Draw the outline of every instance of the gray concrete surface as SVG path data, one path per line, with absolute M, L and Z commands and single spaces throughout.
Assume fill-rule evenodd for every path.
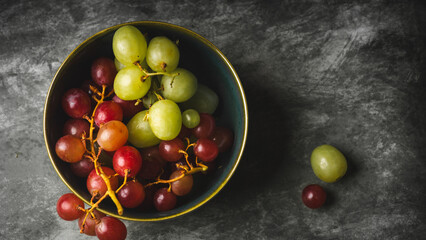
M 77 222 L 65 222 L 57 216 L 55 208 L 57 199 L 69 190 L 60 180 L 50 163 L 44 145 L 42 123 L 44 100 L 51 80 L 63 60 L 82 41 L 104 28 L 127 21 L 142 20 L 165 21 L 191 29 L 212 41 L 231 61 L 239 74 L 248 99 L 250 119 L 249 136 L 246 150 L 238 170 L 224 190 L 200 209 L 172 220 L 151 223 L 127 222 L 128 239 L 422 239 L 426 233 L 425 183 L 426 179 L 426 103 L 425 59 L 426 7 L 419 2 L 403 1 L 243 1 L 46 1 L 17 1 L 0 1 L 0 239 L 89 239 L 78 232 Z M 347 175 L 338 183 L 326 184 L 315 177 L 310 167 L 309 156 L 314 147 L 325 143 L 334 144 L 348 157 L 349 169 Z M 313 211 L 302 204 L 300 194 L 305 185 L 319 183 L 328 191 L 329 199 L 323 208 Z

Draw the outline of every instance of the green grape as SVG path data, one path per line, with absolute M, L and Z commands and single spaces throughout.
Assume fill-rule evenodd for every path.
M 145 38 L 141 32 L 137 28 L 133 26 L 128 25 L 119 28 L 115 33 L 113 37 L 113 51 L 116 58 L 123 64 L 127 66 L 131 65 L 138 61 L 141 62 L 145 58 L 147 49 L 147 43 Z
M 151 81 L 150 77 L 143 79 L 146 75 L 136 66 L 132 65 L 124 68 L 118 72 L 115 78 L 114 83 L 114 92 L 120 99 L 125 100 L 134 100 L 139 99 L 146 95 L 151 85 Z
M 347 168 L 347 163 L 345 158 L 343 154 L 336 148 L 330 145 L 321 145 L 313 150 L 311 157 L 311 165 L 314 172 L 317 177 L 323 181 L 330 183 L 335 182 L 345 175 Z
M 185 127 L 190 128 L 190 129 L 198 126 L 200 122 L 200 116 L 198 112 L 196 110 L 192 109 L 188 109 L 182 113 L 182 122 Z
M 126 67 L 124 64 L 117 60 L 119 59 L 115 58 L 114 57 L 114 62 L 117 72 L 124 68 L 125 67 Z
M 159 144 L 161 140 L 156 137 L 152 131 L 147 118 L 145 117 L 148 111 L 149 110 L 145 110 L 138 113 L 128 122 L 127 126 L 129 134 L 128 141 L 134 146 L 139 148 L 143 148 L 153 146 Z
M 186 101 L 192 97 L 195 93 L 197 89 L 197 78 L 189 71 L 185 69 L 181 68 L 177 68 L 168 75 L 163 75 L 161 81 L 161 85 L 163 88 L 162 92 L 164 97 L 178 103 Z
M 163 36 L 155 37 L 149 43 L 146 55 L 147 63 L 151 69 L 157 72 L 170 72 L 174 70 L 178 66 L 179 60 L 179 50 L 174 42 Z
M 209 88 L 204 85 L 200 84 L 198 84 L 197 90 L 193 96 L 187 101 L 182 103 L 181 106 L 184 109 L 194 109 L 198 111 L 200 113 L 206 113 L 213 114 L 213 113 L 216 109 L 217 108 L 219 99 L 216 93 Z
M 164 140 L 171 140 L 177 137 L 181 129 L 182 123 L 182 119 L 181 112 L 177 104 L 170 100 L 164 99 L 166 100 L 161 100 L 154 103 L 149 110 L 149 123 L 153 132 L 159 139 Z
M 143 97 L 142 102 L 145 108 L 149 109 L 157 100 L 158 102 L 158 99 L 154 93 L 150 91 Z

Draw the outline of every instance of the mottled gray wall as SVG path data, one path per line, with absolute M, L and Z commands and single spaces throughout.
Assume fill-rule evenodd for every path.
M 63 60 L 82 41 L 104 28 L 124 22 L 138 20 L 160 20 L 183 26 L 197 32 L 213 42 L 231 61 L 239 74 L 248 99 L 250 122 L 247 147 L 239 168 L 224 190 L 200 209 L 176 219 L 152 223 L 126 222 L 129 239 L 408 239 L 421 239 L 426 233 L 425 217 L 426 145 L 425 69 L 426 9 L 420 2 L 402 1 L 326 1 L 166 1 L 28 1 L 0 1 L 0 91 L 0 239 L 85 239 L 89 237 L 78 233 L 77 223 L 63 221 L 56 214 L 55 205 L 58 197 L 69 191 L 56 174 L 48 159 L 43 140 L 42 119 L 44 100 L 51 80 Z M 334 144 L 347 156 L 349 164 L 348 174 L 338 183 L 325 184 L 315 177 L 310 167 L 309 158 L 312 148 L 325 143 Z M 330 194 L 325 208 L 317 210 L 307 209 L 300 200 L 301 190 L 310 183 L 321 183 Z

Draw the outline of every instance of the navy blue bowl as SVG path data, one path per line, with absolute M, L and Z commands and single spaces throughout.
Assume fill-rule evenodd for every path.
M 247 105 L 243 89 L 237 74 L 231 64 L 221 52 L 211 43 L 201 36 L 185 28 L 163 22 L 141 21 L 121 24 L 106 29 L 92 36 L 79 45 L 64 61 L 53 78 L 46 99 L 44 113 L 44 134 L 47 150 L 52 164 L 59 176 L 72 192 L 89 204 L 91 196 L 86 188 L 86 180 L 73 175 L 69 168 L 69 164 L 59 159 L 55 152 L 56 141 L 62 136 L 62 129 L 67 117 L 61 107 L 61 99 L 66 90 L 81 86 L 82 82 L 90 78 L 91 63 L 98 57 L 109 57 L 113 60 L 112 39 L 115 31 L 120 27 L 127 25 L 132 25 L 138 28 L 141 32 L 149 36 L 166 36 L 172 39 L 179 39 L 180 60 L 179 66 L 187 69 L 194 73 L 199 82 L 207 86 L 217 93 L 219 97 L 219 106 L 213 115 L 216 120 L 216 125 L 231 128 L 234 133 L 234 143 L 232 149 L 225 153 L 221 153 L 215 161 L 218 165 L 215 171 L 207 176 L 194 175 L 194 187 L 190 194 L 184 197 L 179 197 L 177 208 L 164 212 L 142 212 L 125 208 L 123 215 L 118 215 L 115 206 L 110 199 L 103 201 L 100 205 L 99 210 L 109 215 L 119 218 L 136 221 L 154 221 L 172 218 L 189 212 L 201 206 L 218 193 L 226 184 L 236 169 L 243 153 L 247 135 L 248 125 L 248 114 Z

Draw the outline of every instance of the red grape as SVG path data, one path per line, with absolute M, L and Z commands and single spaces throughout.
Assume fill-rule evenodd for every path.
M 96 173 L 96 169 L 92 170 L 87 179 L 86 186 L 91 195 L 93 195 L 95 191 L 97 191 L 99 195 L 98 196 L 100 197 L 104 195 L 107 191 L 108 190 L 106 185 L 104 181 L 101 176 L 100 176 Z M 111 168 L 105 167 L 101 167 L 103 171 L 106 175 L 110 177 L 109 179 L 111 186 L 112 190 L 116 190 L 118 187 L 118 177 L 116 176 L 112 176 L 116 173 Z
M 84 81 L 80 87 L 80 88 L 91 96 L 91 95 L 95 93 L 90 89 L 90 86 L 92 86 L 96 88 L 99 92 L 102 92 L 102 87 L 101 87 L 92 80 L 90 79 L 88 79 Z M 95 103 L 94 101 L 91 102 Z M 108 92 L 107 90 L 106 92 Z
M 108 216 L 101 218 L 100 223 L 95 226 L 95 228 L 96 236 L 101 240 L 123 240 L 126 238 L 127 234 L 127 229 L 124 223 L 119 220 L 116 218 Z
M 157 190 L 155 186 L 152 185 L 144 189 L 145 193 L 145 197 L 143 201 L 136 209 L 144 212 L 151 210 L 154 206 L 153 203 L 154 195 L 156 191 Z
M 106 215 L 100 212 L 95 209 L 94 211 L 93 209 L 93 214 L 95 215 L 96 219 L 93 218 L 90 213 L 88 216 L 87 216 L 83 230 L 83 233 L 90 236 L 96 236 L 95 230 L 96 222 L 100 222 L 100 219 L 106 216 Z M 84 214 L 79 218 L 78 223 L 79 228 L 81 228 L 81 226 L 85 217 L 85 214 Z
M 83 158 L 83 159 L 77 162 L 73 163 L 71 163 L 70 167 L 72 172 L 77 176 L 80 177 L 87 177 L 94 168 L 94 165 L 92 161 L 88 158 Z
M 134 208 L 140 205 L 143 201 L 145 197 L 145 193 L 143 185 L 141 183 L 133 181 L 128 181 L 125 186 L 123 186 L 117 194 L 117 197 L 119 201 L 124 207 L 129 208 Z
M 315 209 L 320 207 L 325 203 L 326 199 L 326 193 L 323 188 L 319 185 L 315 184 L 314 184 L 306 186 L 303 190 L 302 195 L 302 200 L 305 205 L 310 208 Z
M 123 119 L 123 113 L 122 109 L 120 105 L 112 101 L 105 101 L 100 104 L 96 110 L 94 118 L 96 125 L 100 128 L 101 124 L 104 124 L 110 121 L 115 120 L 122 121 Z
M 173 209 L 176 205 L 177 199 L 175 194 L 171 192 L 169 192 L 167 188 L 161 188 L 156 191 L 156 192 L 153 199 L 155 208 L 159 211 L 167 211 Z
M 155 179 L 160 173 L 165 164 L 165 162 L 161 157 L 157 146 L 153 146 L 153 147 L 146 148 L 141 151 L 143 162 L 143 166 L 140 170 L 138 176 L 139 179 Z
M 198 126 L 192 129 L 192 131 L 195 137 L 199 139 L 202 138 L 208 138 L 213 132 L 215 128 L 215 121 L 213 117 L 209 114 L 205 113 L 200 113 L 200 122 Z
M 56 153 L 61 160 L 68 162 L 73 163 L 81 160 L 86 150 L 81 140 L 81 139 L 75 137 L 70 135 L 68 135 L 61 137 L 57 142 L 55 148 Z
M 202 138 L 197 140 L 196 144 L 194 147 L 194 154 L 204 162 L 208 162 L 212 161 L 217 157 L 218 153 L 218 148 L 216 144 L 211 140 L 206 138 Z
M 233 133 L 230 129 L 222 127 L 216 127 L 211 136 L 210 137 L 211 140 L 216 143 L 217 146 L 219 150 L 219 152 L 224 152 L 230 148 L 233 144 Z
M 116 151 L 113 157 L 113 167 L 116 172 L 121 176 L 125 177 L 125 169 L 129 170 L 128 173 L 128 177 L 133 177 L 137 175 L 142 165 L 142 158 L 138 150 L 135 148 L 131 146 L 123 146 Z
M 62 107 L 64 111 L 65 111 L 67 115 L 73 118 L 81 118 L 85 115 L 89 113 L 91 109 L 91 100 L 88 94 L 82 90 L 80 89 L 74 88 L 69 90 L 63 95 L 62 100 Z
M 130 101 L 126 101 L 121 99 L 117 96 L 115 95 L 112 100 L 113 101 L 121 106 L 121 107 L 123 111 L 123 117 L 127 119 L 128 119 L 132 118 L 135 114 L 143 110 L 143 104 L 141 103 L 135 106 L 136 100 Z
M 90 125 L 87 120 L 81 119 L 70 119 L 65 122 L 63 130 L 63 135 L 71 135 L 78 138 L 81 138 L 83 133 L 86 133 L 86 137 L 87 136 L 89 135 Z
M 63 219 L 69 221 L 75 220 L 77 219 L 84 214 L 84 211 L 83 211 L 77 208 L 79 207 L 84 208 L 84 204 L 82 200 L 72 193 L 69 193 L 62 195 L 57 202 L 57 206 L 56 207 L 58 215 Z
M 184 150 L 185 146 L 183 142 L 180 138 L 175 138 L 175 139 L 168 141 L 162 141 L 159 146 L 159 150 L 161 157 L 167 161 L 171 162 L 175 162 L 182 158 L 183 154 L 178 151 L 180 150 Z
M 97 83 L 100 86 L 104 85 L 111 86 L 113 85 L 114 79 L 117 73 L 116 67 L 115 66 L 114 61 L 108 58 L 97 58 L 92 64 L 91 70 L 91 74 L 93 81 Z
M 97 141 L 98 143 L 104 150 L 109 151 L 115 151 L 126 143 L 128 138 L 128 131 L 126 125 L 125 125 L 121 122 L 117 120 L 113 120 L 104 124 L 100 129 L 97 136 Z
M 178 138 L 182 139 L 183 141 L 185 138 L 189 138 L 191 135 L 191 130 L 183 125 L 182 124 L 181 130 L 178 136 Z
M 183 196 L 187 194 L 191 191 L 193 184 L 193 176 L 190 174 L 189 174 L 178 180 L 171 183 L 173 193 L 178 196 Z M 175 171 L 171 174 L 169 179 L 173 179 L 179 177 L 183 174 L 181 171 L 177 170 L 178 171 Z

